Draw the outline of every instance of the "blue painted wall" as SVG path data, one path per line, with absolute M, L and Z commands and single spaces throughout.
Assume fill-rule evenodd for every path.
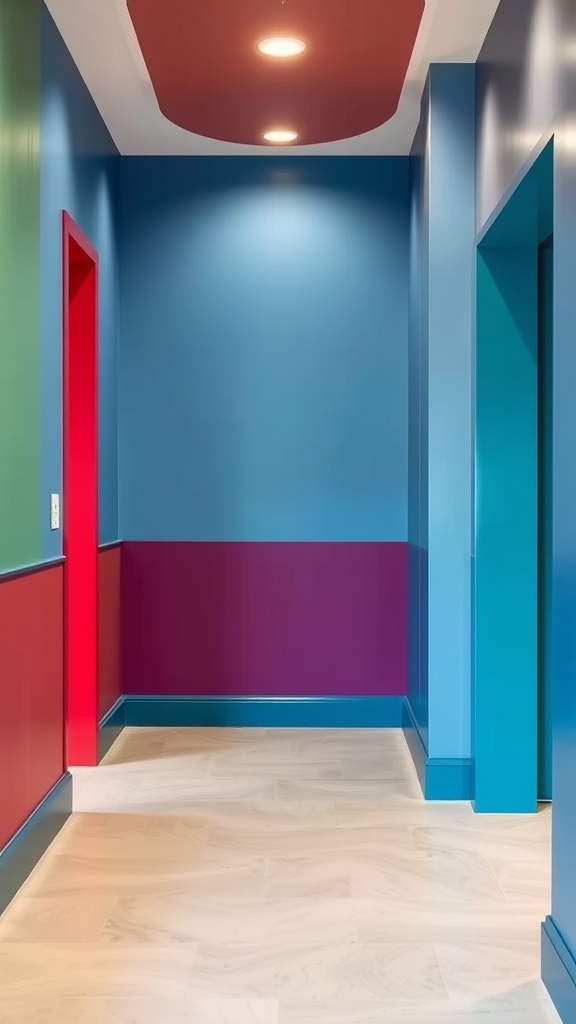
M 408 159 L 398 158 L 332 158 L 287 160 L 276 158 L 125 158 L 121 169 L 122 281 L 120 385 L 120 527 L 125 540 L 255 540 L 404 541 L 407 534 L 407 377 L 409 202 Z
M 428 747 L 428 306 L 429 280 L 429 166 L 428 125 L 430 98 L 429 85 L 427 81 L 422 101 L 421 116 L 411 153 L 410 207 L 410 284 L 409 307 L 409 413 L 408 436 L 409 455 L 408 486 L 408 635 L 408 692 L 410 704 L 424 747 Z
M 475 154 L 475 86 L 473 65 L 432 65 L 423 102 L 421 119 L 412 154 L 411 307 L 410 352 L 410 480 L 409 503 L 410 539 L 410 637 L 409 700 L 428 758 L 465 760 L 471 757 L 470 708 L 471 694 L 470 671 L 471 650 L 470 597 L 472 429 L 471 424 L 473 265 Z
M 528 160 L 544 134 L 551 129 L 557 131 L 564 125 L 566 145 L 573 150 L 574 110 L 576 103 L 573 42 L 576 34 L 576 10 L 573 0 L 502 0 L 477 62 L 477 230 L 481 230 Z
M 573 794 L 576 775 L 576 596 L 576 461 L 573 454 L 576 431 L 576 347 L 573 340 L 576 321 L 576 290 L 573 283 L 576 260 L 576 83 L 573 42 L 576 38 L 576 6 L 572 0 L 502 0 L 478 62 L 477 225 L 482 226 L 522 168 L 544 132 L 554 130 L 554 281 L 553 428 L 552 615 L 551 623 L 554 739 L 553 774 L 553 838 L 552 917 L 572 959 L 576 954 L 576 811 Z M 576 1013 L 576 998 L 571 988 L 571 1011 Z
M 100 293 L 99 322 L 100 365 L 99 370 L 100 459 L 99 474 L 100 502 L 99 541 L 106 542 L 118 539 L 117 377 L 118 321 L 119 316 L 117 246 L 116 238 L 119 168 L 120 158 L 94 103 L 50 15 L 43 4 L 42 18 L 41 202 L 42 415 L 42 484 L 46 513 L 43 521 L 42 550 L 44 559 L 56 557 L 61 554 L 62 533 L 50 531 L 49 496 L 52 491 L 62 493 L 62 287 L 61 212 L 66 208 L 99 252 Z

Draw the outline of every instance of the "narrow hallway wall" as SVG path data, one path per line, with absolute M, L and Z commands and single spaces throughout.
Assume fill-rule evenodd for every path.
M 120 514 L 124 551 L 125 672 L 127 693 L 291 696 L 399 696 L 406 689 L 406 584 L 408 161 L 401 158 L 273 159 L 128 158 L 122 161 L 122 332 L 120 386 Z

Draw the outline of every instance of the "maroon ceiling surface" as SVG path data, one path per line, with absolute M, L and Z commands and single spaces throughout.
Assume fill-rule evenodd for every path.
M 387 122 L 396 112 L 425 6 L 425 0 L 128 0 L 128 8 L 162 113 L 178 127 L 205 137 L 239 144 L 263 144 L 263 133 L 274 128 L 298 131 L 297 145 L 324 143 L 360 135 Z M 306 43 L 306 51 L 297 57 L 280 59 L 262 55 L 256 47 L 259 40 L 274 36 L 298 37 Z

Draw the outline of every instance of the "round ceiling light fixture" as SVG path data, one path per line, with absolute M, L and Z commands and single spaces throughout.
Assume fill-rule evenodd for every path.
M 306 43 L 301 39 L 289 37 L 271 37 L 260 40 L 257 45 L 259 51 L 265 55 L 278 58 L 288 58 L 297 56 L 304 52 L 306 48 Z
M 270 130 L 264 133 L 263 137 L 267 142 L 275 144 L 288 144 L 295 141 L 298 137 L 298 133 L 292 130 L 282 129 L 273 129 L 275 130 Z

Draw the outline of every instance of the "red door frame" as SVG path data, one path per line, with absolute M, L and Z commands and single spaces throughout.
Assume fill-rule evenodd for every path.
M 63 452 L 64 456 L 63 511 L 65 571 L 65 765 L 91 765 L 97 764 L 97 560 L 98 524 L 98 254 L 67 212 L 63 211 L 62 223 L 63 263 Z

